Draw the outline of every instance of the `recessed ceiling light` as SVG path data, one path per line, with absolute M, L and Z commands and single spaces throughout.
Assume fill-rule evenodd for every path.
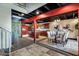
M 40 13 L 37 9 L 36 14 L 38 15 Z
M 21 15 L 22 16 L 24 16 L 23 12 Z

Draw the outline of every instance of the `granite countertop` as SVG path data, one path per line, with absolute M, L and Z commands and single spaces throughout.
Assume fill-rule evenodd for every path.
M 38 31 L 48 31 L 50 29 L 35 29 Z

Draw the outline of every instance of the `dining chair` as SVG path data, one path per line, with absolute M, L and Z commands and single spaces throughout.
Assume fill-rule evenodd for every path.
M 48 42 L 51 42 L 52 44 L 52 42 L 55 38 L 52 32 L 53 31 L 49 31 L 47 32 L 48 36 Z
M 64 34 L 64 32 L 60 31 L 58 31 L 56 35 L 56 40 L 57 38 L 58 43 L 62 43 Z
M 67 44 L 68 39 L 69 35 L 69 31 L 65 32 L 63 39 L 63 45 Z
M 58 43 L 63 45 L 64 48 L 64 46 L 66 41 L 67 35 L 64 31 L 60 30 L 59 30 L 56 35 L 57 44 Z

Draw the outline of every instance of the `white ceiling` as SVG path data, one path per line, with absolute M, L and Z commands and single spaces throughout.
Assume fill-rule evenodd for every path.
M 27 14 L 31 12 L 34 10 L 46 4 L 46 3 L 14 3 L 12 7 L 13 9 L 17 10 L 17 11 L 22 12 Z M 17 6 L 15 7 L 15 6 Z M 22 10 L 24 10 L 22 11 Z M 15 6 L 14 5 L 15 5 Z M 18 9 L 19 8 L 19 9 Z M 23 11 L 24 11 L 24 12 Z
M 47 3 L 26 3 L 26 6 L 27 14 L 40 7 L 46 4 Z

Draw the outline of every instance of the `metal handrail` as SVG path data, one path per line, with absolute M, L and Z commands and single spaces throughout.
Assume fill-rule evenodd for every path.
M 6 32 L 6 33 L 9 33 L 9 35 L 11 35 L 11 32 L 4 28 L 0 27 L 1 30 L 2 30 L 2 32 Z M 11 52 L 11 48 L 9 44 L 9 54 Z M 9 43 L 11 43 L 9 39 Z M 3 37 L 3 36 L 0 36 Z M 11 38 L 9 37 L 9 38 Z M 2 45 L 2 43 L 1 44 Z M 5 34 L 6 35 L 6 34 Z M 6 36 L 5 36 L 6 37 Z M 6 43 L 5 44 L 6 44 Z M 6 45 L 5 45 L 6 46 Z
M 0 27 L 2 29 L 10 33 L 11 33 L 11 32 L 4 28 Z

